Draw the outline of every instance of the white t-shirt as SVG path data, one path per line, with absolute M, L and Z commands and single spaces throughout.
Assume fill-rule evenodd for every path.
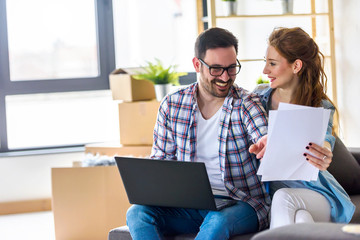
M 210 183 L 212 188 L 215 195 L 219 195 L 228 196 L 228 194 L 225 187 L 220 169 L 219 152 L 219 141 L 218 137 L 219 133 L 221 112 L 222 108 L 219 109 L 209 120 L 205 120 L 200 112 L 201 111 L 197 111 L 197 133 L 196 156 L 196 162 L 204 162 L 206 167 L 209 178 Z

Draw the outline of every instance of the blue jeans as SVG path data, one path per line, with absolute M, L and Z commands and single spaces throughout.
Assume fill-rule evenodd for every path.
M 185 233 L 197 233 L 196 240 L 215 239 L 228 239 L 232 236 L 240 234 L 245 234 L 258 231 L 258 219 L 255 210 L 247 203 L 239 201 L 236 205 L 217 211 L 202 210 L 179 208 L 158 207 L 138 205 L 134 205 L 130 207 L 127 213 L 127 223 L 133 240 L 137 240 L 144 239 L 148 240 L 163 239 L 163 235 L 175 235 Z

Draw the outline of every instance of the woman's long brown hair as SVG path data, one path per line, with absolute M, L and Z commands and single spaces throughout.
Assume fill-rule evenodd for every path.
M 297 74 L 299 78 L 299 85 L 291 99 L 291 103 L 296 104 L 315 107 L 320 107 L 323 99 L 325 99 L 331 102 L 335 108 L 335 116 L 337 121 L 338 115 L 335 105 L 326 94 L 327 90 L 327 77 L 324 71 L 324 56 L 320 51 L 318 46 L 315 42 L 305 31 L 298 27 L 293 28 L 276 28 L 271 34 L 269 38 L 269 45 L 275 48 L 281 56 L 287 59 L 290 64 L 295 62 L 298 59 L 302 61 L 302 68 Z

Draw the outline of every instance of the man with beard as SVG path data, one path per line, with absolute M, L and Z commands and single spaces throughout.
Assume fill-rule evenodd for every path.
M 267 133 L 267 124 L 266 115 L 259 98 L 234 84 L 236 76 L 240 71 L 241 65 L 237 59 L 238 47 L 238 41 L 232 33 L 224 29 L 218 28 L 211 28 L 200 34 L 195 42 L 195 56 L 192 61 L 198 76 L 197 82 L 168 95 L 161 102 L 154 131 L 154 140 L 151 157 L 155 159 L 165 159 L 181 161 L 204 162 L 214 194 L 237 200 L 237 204 L 218 211 L 133 205 L 127 212 L 127 222 L 133 240 L 142 239 L 162 239 L 164 235 L 171 235 L 183 233 L 197 233 L 196 239 L 228 239 L 232 236 L 262 230 L 268 226 L 268 215 L 270 199 L 262 183 L 256 173 L 259 163 L 255 156 L 249 153 L 249 146 Z

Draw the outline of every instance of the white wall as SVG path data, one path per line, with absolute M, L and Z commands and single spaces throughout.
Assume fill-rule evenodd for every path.
M 360 108 L 359 104 L 360 78 L 360 16 L 358 12 L 360 8 L 360 1 L 356 0 L 334 0 L 334 12 L 336 52 L 338 101 L 338 105 L 340 116 L 340 134 L 346 145 L 350 147 L 360 147 Z
M 0 157 L 0 202 L 17 201 L 45 198 L 51 198 L 51 168 L 56 167 L 71 167 L 73 161 L 82 161 L 84 152 L 78 152 L 74 153 L 51 154 L 43 155 L 37 155 L 21 157 Z

